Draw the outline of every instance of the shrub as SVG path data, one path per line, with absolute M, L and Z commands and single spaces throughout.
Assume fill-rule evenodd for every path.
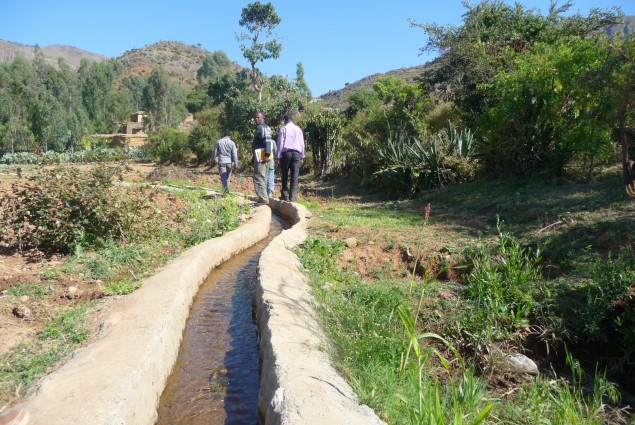
M 631 251 L 625 250 L 616 257 L 610 255 L 607 259 L 597 260 L 591 264 L 591 280 L 584 288 L 587 303 L 577 308 L 582 334 L 592 342 L 617 340 L 626 357 L 630 357 L 626 363 L 633 363 L 635 340 L 635 254 Z
M 486 340 L 495 340 L 509 338 L 519 327 L 529 325 L 530 319 L 534 317 L 538 305 L 533 297 L 544 288 L 540 268 L 541 256 L 539 250 L 534 251 L 522 245 L 518 239 L 502 231 L 498 223 L 499 244 L 495 252 L 491 253 L 484 249 L 479 249 L 471 256 L 473 269 L 467 277 L 468 286 L 464 294 L 473 307 L 465 311 L 463 323 L 467 331 L 474 336 L 485 332 Z
M 188 145 L 190 150 L 196 155 L 197 161 L 200 164 L 205 163 L 210 161 L 215 141 L 219 139 L 219 133 L 213 126 L 207 125 L 198 125 L 193 128 L 188 137 Z
M 166 163 L 178 165 L 185 164 L 192 153 L 188 144 L 188 134 L 176 129 L 166 127 L 162 127 L 154 134 L 149 138 L 148 147 L 149 153 L 161 163 Z
M 115 177 L 121 178 L 123 166 L 111 167 L 100 165 L 84 172 L 76 168 L 57 168 L 45 170 L 13 185 L 13 193 L 7 195 L 0 200 L 0 222 L 4 225 L 0 237 L 11 246 L 21 250 L 36 249 L 41 251 L 67 253 L 80 246 L 98 246 L 108 239 L 123 240 L 134 239 L 146 232 L 142 229 L 153 221 L 146 215 L 149 205 L 144 191 L 129 190 L 124 196 L 113 189 L 113 181 Z
M 383 166 L 374 174 L 381 181 L 392 186 L 401 193 L 416 194 L 423 190 L 438 188 L 447 184 L 471 180 L 475 175 L 476 165 L 472 157 L 476 145 L 473 133 L 467 129 L 458 132 L 450 122 L 447 130 L 438 133 L 436 137 L 426 141 L 422 141 L 401 137 L 401 133 L 398 129 L 393 138 L 389 138 L 385 148 L 378 148 L 378 154 Z

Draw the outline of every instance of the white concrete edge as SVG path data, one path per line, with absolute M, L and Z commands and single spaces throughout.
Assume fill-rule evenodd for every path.
M 110 317 L 102 326 L 96 341 L 74 353 L 73 358 L 58 370 L 42 379 L 24 405 L 30 413 L 32 425 L 60 425 L 64 424 L 91 425 L 150 425 L 156 423 L 156 408 L 167 379 L 178 354 L 181 339 L 191 304 L 201 284 L 214 267 L 266 237 L 270 229 L 271 210 L 264 206 L 256 207 L 247 223 L 219 238 L 209 240 L 186 251 L 155 275 L 143 281 L 142 287 L 122 300 L 127 305 L 117 314 Z
M 310 290 L 298 259 L 291 249 L 302 243 L 307 237 L 307 221 L 311 216 L 307 209 L 299 204 L 270 199 L 269 205 L 273 210 L 289 219 L 294 225 L 280 234 L 263 250 L 259 262 L 259 282 L 253 295 L 260 338 L 261 375 L 258 410 L 260 422 L 266 425 L 296 425 L 357 424 L 361 425 L 384 424 L 369 407 L 359 404 L 356 396 L 345 380 L 334 369 L 324 348 L 328 346 L 311 306 L 312 300 Z

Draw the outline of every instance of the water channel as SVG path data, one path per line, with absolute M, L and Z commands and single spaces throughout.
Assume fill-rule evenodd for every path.
M 253 315 L 252 296 L 258 277 L 257 267 L 261 252 L 273 238 L 289 226 L 279 217 L 272 215 L 271 229 L 268 237 L 214 269 L 200 288 L 191 308 L 184 332 L 178 357 L 159 402 L 157 425 L 199 425 L 258 425 L 257 405 L 259 386 L 259 366 L 257 330 Z

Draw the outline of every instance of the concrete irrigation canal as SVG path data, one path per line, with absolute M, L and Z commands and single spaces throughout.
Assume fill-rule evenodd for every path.
M 309 212 L 299 204 L 271 200 L 269 205 L 255 208 L 250 219 L 238 229 L 189 249 L 151 278 L 146 279 L 140 289 L 123 299 L 124 305 L 102 323 L 95 341 L 77 352 L 62 368 L 43 379 L 24 405 L 32 415 L 29 424 L 54 425 L 68 424 L 89 425 L 216 424 L 380 424 L 384 423 L 366 406 L 360 405 L 347 383 L 336 373 L 323 349 L 326 343 L 310 305 L 311 296 L 297 258 L 291 250 L 305 240 Z M 230 310 L 217 313 L 228 316 L 230 329 L 205 329 L 198 317 L 199 301 L 217 310 L 228 308 L 226 304 L 213 304 L 218 295 L 205 281 L 223 280 L 223 273 L 233 274 L 252 282 L 253 278 L 248 277 L 250 261 L 258 264 L 255 287 L 244 286 L 253 294 L 255 325 L 249 308 L 240 314 L 236 299 L 245 297 L 240 285 L 236 286 Z M 293 225 L 268 239 L 272 222 L 272 210 Z M 245 342 L 249 349 L 232 345 L 223 348 L 223 332 L 231 337 L 251 334 L 252 342 Z M 195 352 L 186 353 L 195 333 L 204 333 L 202 345 L 219 347 L 208 352 L 195 342 Z M 245 251 L 244 267 L 225 262 Z M 194 393 L 181 393 L 181 387 L 193 387 Z M 259 367 L 259 375 L 248 371 Z
M 239 253 L 213 270 L 201 286 L 190 310 L 178 357 L 160 400 L 158 410 L 158 425 L 184 424 L 222 425 L 258 424 L 257 408 L 259 383 L 259 367 L 257 329 L 253 316 L 252 295 L 258 280 L 258 262 L 261 252 L 271 240 L 281 232 L 285 223 L 277 215 L 272 217 L 271 230 L 268 236 L 253 246 Z

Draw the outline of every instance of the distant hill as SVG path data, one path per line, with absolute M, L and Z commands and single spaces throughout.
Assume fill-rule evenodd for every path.
M 80 64 L 81 59 L 85 58 L 91 61 L 101 61 L 109 59 L 106 56 L 93 53 L 72 46 L 64 45 L 48 45 L 50 46 L 40 47 L 46 62 L 56 67 L 58 62 L 58 58 L 62 57 L 72 69 L 78 69 Z M 0 62 L 12 62 L 16 57 L 21 56 L 29 60 L 33 60 L 35 56 L 35 46 L 32 46 L 0 40 Z
M 624 35 L 635 33 L 635 16 L 624 16 L 622 23 L 618 24 L 614 24 L 606 27 L 604 32 L 609 36 Z
M 412 67 L 402 68 L 384 73 L 378 73 L 370 75 L 352 83 L 347 83 L 344 88 L 337 90 L 332 90 L 318 97 L 322 101 L 325 106 L 332 108 L 337 108 L 342 109 L 347 107 L 347 100 L 348 96 L 357 90 L 365 87 L 370 88 L 378 78 L 383 77 L 392 76 L 406 80 L 409 83 L 415 83 L 417 77 L 420 77 L 425 70 L 432 65 L 429 63 Z
M 203 63 L 204 58 L 212 53 L 199 46 L 188 45 L 182 42 L 168 41 L 161 41 L 141 48 L 129 50 L 124 53 L 119 58 L 128 74 L 149 75 L 154 67 L 162 66 L 167 73 L 175 78 L 181 83 L 188 86 L 193 86 L 196 82 L 196 73 Z M 237 71 L 243 68 L 237 64 L 233 63 L 233 70 Z

